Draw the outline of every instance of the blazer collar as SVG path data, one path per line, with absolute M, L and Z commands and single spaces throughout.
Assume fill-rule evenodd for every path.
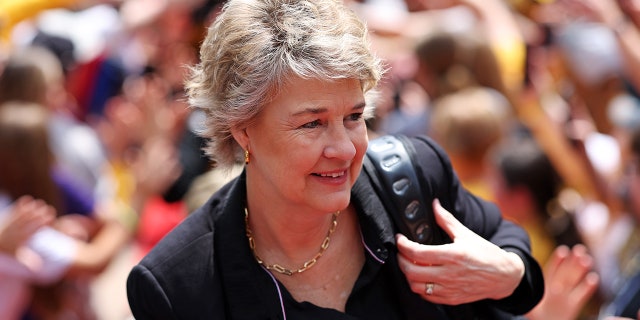
M 279 298 L 281 294 L 272 277 L 257 263 L 250 249 L 245 230 L 244 211 L 246 204 L 246 174 L 244 170 L 233 183 L 228 197 L 224 200 L 222 212 L 215 221 L 214 244 L 214 256 L 219 259 L 215 261 L 221 272 L 221 279 L 228 302 L 229 314 L 233 315 L 234 319 L 282 319 L 282 306 Z M 366 174 L 362 173 L 352 189 L 351 201 L 358 212 L 363 240 L 369 251 L 379 261 L 386 261 L 389 256 L 389 248 L 395 247 L 395 234 L 391 227 L 389 216 L 379 198 L 376 194 Z

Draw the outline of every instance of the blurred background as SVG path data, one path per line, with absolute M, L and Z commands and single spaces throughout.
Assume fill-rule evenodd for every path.
M 640 172 L 640 0 L 343 0 L 369 25 L 372 47 L 389 69 L 380 84 L 375 118 L 369 120 L 370 138 L 384 134 L 428 135 L 444 146 L 462 183 L 474 194 L 498 204 L 506 218 L 519 223 L 530 233 L 534 257 L 544 266 L 548 293 L 529 319 L 602 319 L 614 315 L 637 319 L 640 306 Z M 183 85 L 189 66 L 198 62 L 198 49 L 207 29 L 223 5 L 223 0 L 0 0 L 0 302 L 0 319 L 130 319 L 124 282 L 131 267 L 165 234 L 242 169 L 219 172 L 201 151 L 205 142 L 197 135 L 205 117 L 187 106 Z

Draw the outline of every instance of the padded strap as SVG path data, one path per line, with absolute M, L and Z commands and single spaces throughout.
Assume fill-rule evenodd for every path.
M 365 158 L 364 166 L 387 210 L 391 215 L 397 229 L 413 241 L 425 244 L 439 244 L 437 228 L 430 201 L 424 198 L 412 159 L 415 155 L 415 151 L 409 140 L 403 136 L 386 135 L 370 141 L 367 152 L 368 162 Z

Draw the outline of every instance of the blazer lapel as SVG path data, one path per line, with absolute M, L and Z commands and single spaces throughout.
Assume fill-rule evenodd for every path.
M 222 213 L 215 223 L 214 250 L 214 257 L 225 257 L 213 262 L 218 265 L 221 279 L 228 304 L 228 314 L 233 315 L 233 319 L 282 319 L 282 311 L 277 287 L 271 278 L 259 265 L 255 260 L 249 246 L 245 231 L 244 212 L 244 206 L 246 195 L 245 173 L 243 172 L 233 187 L 227 200 Z

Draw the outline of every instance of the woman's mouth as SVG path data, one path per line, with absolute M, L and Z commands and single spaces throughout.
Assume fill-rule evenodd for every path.
M 339 171 L 341 172 L 323 173 L 314 173 L 314 175 L 322 177 L 333 178 L 337 178 L 345 175 L 346 174 L 345 171 Z

